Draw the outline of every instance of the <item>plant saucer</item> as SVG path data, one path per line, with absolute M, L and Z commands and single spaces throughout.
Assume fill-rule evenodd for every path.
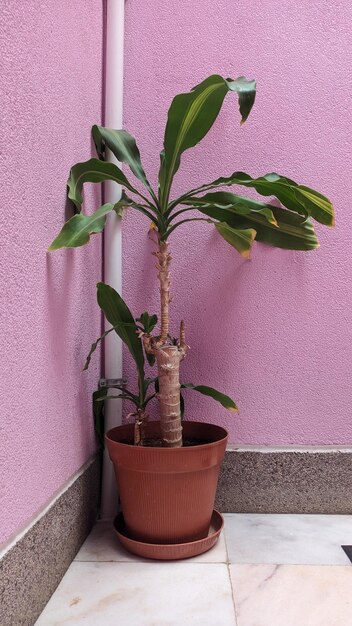
M 118 514 L 114 521 L 114 529 L 121 543 L 129 552 L 145 558 L 160 560 L 173 560 L 184 559 L 196 556 L 210 550 L 216 543 L 220 534 L 224 524 L 224 520 L 221 514 L 214 509 L 211 520 L 208 536 L 202 539 L 190 542 L 175 544 L 157 544 L 138 541 L 131 539 L 127 534 L 122 513 Z

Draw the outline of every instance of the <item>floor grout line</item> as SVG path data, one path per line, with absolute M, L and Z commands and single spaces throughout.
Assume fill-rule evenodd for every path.
M 128 561 L 106 560 L 74 560 L 70 563 L 106 563 L 127 564 L 125 565 L 133 564 L 137 564 L 137 563 L 141 565 L 146 564 L 152 564 L 159 565 L 163 563 L 178 563 L 186 565 L 201 565 L 205 564 L 210 565 L 228 565 L 232 563 L 223 560 L 221 561 L 192 561 L 192 556 L 190 559 L 168 560 L 147 559 L 144 561 L 137 561 L 132 560 Z
M 226 517 L 223 531 L 224 535 L 224 540 L 227 560 L 226 562 L 231 589 L 233 606 L 234 610 L 235 620 L 235 626 L 239 626 L 238 618 L 236 610 L 235 597 L 233 584 L 231 574 L 230 566 L 231 564 L 229 555 L 228 544 L 226 529 Z
M 230 563 L 228 561 L 227 566 L 227 568 L 229 579 L 231 590 L 233 606 L 234 610 L 235 620 L 235 626 L 239 626 L 237 614 L 236 610 L 235 597 L 233 584 L 232 580 L 230 567 Z
M 263 561 L 261 562 L 257 561 L 253 562 L 245 561 L 247 562 L 229 562 L 228 565 L 239 566 L 245 566 L 258 565 L 262 566 L 265 565 L 282 566 L 305 567 L 305 566 L 310 567 L 344 567 L 349 566 L 349 563 L 310 563 L 288 562 L 276 562 L 278 561 L 273 562 Z
M 229 558 L 229 554 L 227 542 L 226 528 L 226 524 L 224 524 L 223 532 L 224 536 L 225 549 L 226 553 L 226 563 L 228 564 L 230 563 Z

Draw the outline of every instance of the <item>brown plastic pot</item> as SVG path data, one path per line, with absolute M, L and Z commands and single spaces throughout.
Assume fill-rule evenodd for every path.
M 225 453 L 227 438 L 227 430 L 215 425 L 197 422 L 183 422 L 183 437 L 204 440 L 206 443 L 200 445 L 178 448 L 146 447 L 134 446 L 127 442 L 133 441 L 133 424 L 121 426 L 111 429 L 105 436 L 110 457 L 114 465 L 126 530 L 131 539 L 152 543 L 181 543 L 200 540 L 207 537 L 213 510 L 220 467 Z M 160 437 L 160 429 L 159 422 L 148 422 L 146 430 L 147 437 Z

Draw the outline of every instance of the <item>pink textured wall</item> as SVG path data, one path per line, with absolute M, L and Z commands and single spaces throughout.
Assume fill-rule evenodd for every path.
M 80 250 L 46 255 L 46 248 L 63 223 L 65 215 L 65 187 L 70 166 L 78 160 L 85 160 L 90 153 L 90 126 L 101 119 L 102 67 L 102 10 L 101 3 L 90 0 L 73 3 L 68 0 L 40 2 L 29 0 L 23 3 L 8 0 L 1 4 L 1 46 L 2 70 L 1 135 L 4 143 L 1 161 L 1 248 L 0 259 L 1 293 L 0 305 L 1 331 L 0 368 L 1 372 L 0 541 L 5 540 L 22 527 L 85 462 L 94 450 L 95 443 L 91 425 L 90 397 L 99 375 L 99 363 L 97 358 L 87 376 L 80 371 L 93 338 L 99 334 L 100 322 L 95 303 L 95 283 L 101 276 L 100 237 L 89 247 Z M 99 190 L 95 189 L 90 204 L 99 202 Z
M 352 443 L 351 403 L 352 322 L 351 199 L 352 111 L 350 100 L 352 84 L 352 6 L 350 0 L 276 0 L 177 2 L 126 2 L 125 127 L 137 136 L 145 167 L 155 183 L 168 105 L 177 92 L 189 89 L 213 72 L 236 77 L 239 73 L 258 80 L 257 102 L 246 125 L 240 129 L 236 102 L 229 98 L 214 128 L 198 148 L 185 154 L 176 182 L 174 194 L 239 169 L 256 176 L 274 170 L 322 191 L 336 203 L 337 225 L 333 231 L 317 226 L 322 248 L 308 253 L 282 251 L 256 244 L 251 262 L 245 262 L 205 223 L 192 223 L 178 230 L 171 240 L 173 256 L 173 333 L 181 317 L 185 318 L 191 351 L 183 367 L 183 381 L 213 385 L 232 395 L 238 401 L 241 416 L 235 417 L 198 395 L 187 392 L 187 417 L 216 421 L 229 428 L 231 441 L 252 444 L 315 444 Z M 124 297 L 138 314 L 146 308 L 154 313 L 157 289 L 145 224 L 134 215 L 127 218 L 124 227 Z M 129 362 L 125 374 L 133 376 Z

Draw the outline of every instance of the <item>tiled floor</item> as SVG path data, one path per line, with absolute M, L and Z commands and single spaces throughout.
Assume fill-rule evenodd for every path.
M 205 626 L 352 626 L 352 565 L 340 545 L 352 545 L 352 516 L 226 514 L 225 519 L 225 531 L 216 546 L 209 552 L 193 559 L 176 562 L 156 562 L 142 559 L 125 552 L 116 539 L 110 526 L 105 523 L 98 523 L 80 551 L 42 614 L 36 622 L 36 626 L 168 626 L 200 625 Z

